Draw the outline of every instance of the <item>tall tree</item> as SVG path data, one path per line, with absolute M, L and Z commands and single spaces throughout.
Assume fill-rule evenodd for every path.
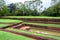
M 56 3 L 60 2 L 60 0 L 52 0 L 52 4 L 56 4 Z
M 40 0 L 33 0 L 31 1 L 25 1 L 25 4 L 30 8 L 34 9 L 34 10 L 38 8 L 39 7 L 41 7 L 42 1 Z
M 16 7 L 17 6 L 13 3 L 12 3 L 7 7 L 9 7 L 10 13 L 11 15 L 15 15 Z
M 41 5 L 42 4 L 42 1 L 40 0 L 25 1 L 25 3 L 24 4 L 27 6 L 28 9 L 30 9 L 34 11 L 34 13 L 31 14 L 37 15 L 36 14 L 39 14 L 37 12 L 35 13 L 35 11 L 38 11 L 38 10 L 40 11 L 43 6 Z M 39 7 L 39 8 L 38 7 Z M 35 14 L 34 13 L 35 13 Z
M 3 6 L 4 8 L 5 4 L 5 1 L 4 0 L 0 0 L 0 8 L 1 10 Z
M 48 8 L 47 10 L 43 11 L 44 12 L 41 14 L 45 15 L 50 16 L 56 16 L 54 17 L 59 16 L 60 16 L 60 2 L 58 2 L 58 3 Z
M 8 13 L 8 9 L 4 0 L 0 0 L 0 16 L 3 16 L 7 14 Z

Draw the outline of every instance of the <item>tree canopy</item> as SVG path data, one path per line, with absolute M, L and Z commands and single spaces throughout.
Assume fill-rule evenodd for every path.
M 0 16 L 38 16 L 42 15 L 47 16 L 60 16 L 60 0 L 52 0 L 53 5 L 52 5 L 47 9 L 46 9 L 42 12 L 41 13 L 41 8 L 44 7 L 40 4 L 44 3 L 40 0 L 25 1 L 24 3 L 18 2 L 20 3 L 12 3 L 8 5 L 7 6 L 4 0 L 0 0 Z
M 42 15 L 51 16 L 60 16 L 60 2 L 59 2 L 54 5 L 50 7 L 46 10 L 43 11 Z

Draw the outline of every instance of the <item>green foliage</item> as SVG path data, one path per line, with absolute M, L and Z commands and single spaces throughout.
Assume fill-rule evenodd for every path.
M 0 0 L 0 16 L 38 16 L 42 15 L 49 16 L 60 16 L 60 0 L 52 0 L 52 2 L 54 5 L 45 10 L 41 13 L 42 12 L 37 12 L 42 10 L 40 9 L 44 6 L 40 5 L 42 4 L 42 1 L 40 0 L 35 0 L 29 1 L 25 1 L 24 4 L 20 2 L 21 3 L 12 3 L 7 6 L 4 0 Z M 38 8 L 39 6 L 39 10 Z
M 7 6 L 8 5 L 6 5 L 4 0 L 1 0 L 0 6 L 1 4 L 0 9 L 0 16 L 39 16 L 40 15 L 38 11 L 37 10 L 37 6 L 41 6 L 40 5 L 42 2 L 40 0 L 28 1 L 24 3 L 24 4 L 20 2 L 21 3 L 12 3 Z M 32 4 L 33 6 L 31 6 Z M 34 4 L 35 4 L 36 5 L 34 5 Z M 26 5 L 27 5 L 27 6 L 26 7 Z M 3 7 L 2 8 L 2 6 L 3 6 Z M 32 7 L 34 8 L 31 8 Z
M 6 13 L 9 13 L 8 8 L 5 4 L 5 1 L 4 0 L 0 0 L 0 16 L 4 16 L 9 15 Z
M 56 16 L 54 17 L 59 16 L 60 16 L 60 3 L 59 2 L 57 3 L 46 10 L 42 13 L 42 15 L 51 16 Z
M 15 13 L 16 9 L 16 5 L 13 3 L 12 3 L 8 6 L 10 14 L 11 15 L 17 15 Z

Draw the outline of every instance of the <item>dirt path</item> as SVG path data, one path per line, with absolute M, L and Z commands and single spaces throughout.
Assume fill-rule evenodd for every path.
M 54 40 L 54 39 L 42 37 L 34 35 L 24 33 L 12 31 L 3 29 L 0 29 L 2 31 L 13 33 L 19 35 L 20 35 L 31 38 L 35 40 L 35 39 L 38 40 Z

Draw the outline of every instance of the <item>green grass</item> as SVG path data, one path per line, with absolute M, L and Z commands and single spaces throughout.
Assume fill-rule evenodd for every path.
M 10 25 L 11 24 L 0 24 L 0 28 Z
M 0 40 L 31 40 L 33 39 L 29 38 L 19 35 L 13 34 L 8 32 L 0 31 Z
M 34 25 L 43 26 L 53 27 L 60 28 L 60 25 L 58 24 L 50 24 L 38 23 L 26 22 L 23 23 L 26 24 L 30 24 Z
M 60 19 L 60 17 L 54 17 L 42 16 L 5 16 L 2 18 L 49 18 L 56 19 Z
M 10 24 L 7 23 L 18 23 L 23 22 L 21 20 L 17 20 L 7 19 L 0 19 L 0 28 L 3 27 L 10 25 Z M 8 24 L 5 24 L 6 23 Z
M 15 29 L 11 28 L 7 28 L 7 30 L 11 30 L 12 32 L 12 30 L 18 32 L 22 32 L 28 34 L 32 34 L 38 36 L 47 37 L 48 38 L 52 38 L 58 40 L 60 40 L 60 37 L 55 36 L 51 35 L 39 34 L 31 32 L 20 30 Z
M 0 19 L 0 22 L 11 23 L 16 23 L 23 22 L 21 20 L 17 20 L 7 19 Z

